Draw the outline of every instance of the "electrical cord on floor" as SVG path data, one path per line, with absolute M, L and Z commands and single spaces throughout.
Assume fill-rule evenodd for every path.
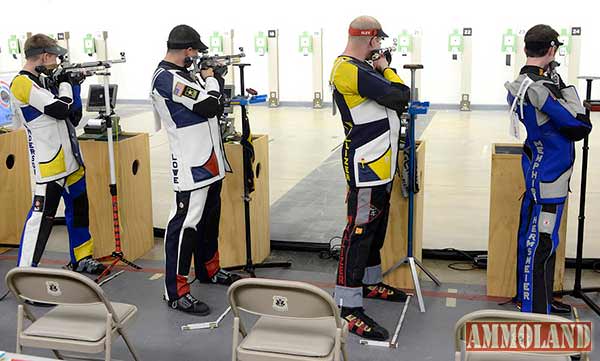
M 448 268 L 458 271 L 468 271 L 478 269 L 485 269 L 487 265 L 487 256 L 476 256 L 474 257 L 465 252 L 464 251 L 452 248 L 447 248 L 443 251 L 449 251 L 454 252 L 469 260 L 470 261 L 461 261 L 455 262 L 448 264 Z
M 329 249 L 327 250 L 321 251 L 319 254 L 319 258 L 322 259 L 332 259 L 339 260 L 340 257 L 341 245 L 342 238 L 338 236 L 333 236 L 329 241 Z M 339 239 L 339 243 L 334 241 Z

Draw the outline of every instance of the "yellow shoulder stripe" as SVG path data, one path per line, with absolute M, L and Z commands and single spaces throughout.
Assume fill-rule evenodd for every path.
M 25 104 L 29 104 L 30 95 L 32 86 L 33 86 L 33 82 L 25 75 L 18 75 L 13 81 L 11 85 L 11 91 L 15 98 L 21 102 Z
M 404 84 L 403 80 L 390 68 L 388 68 L 384 70 L 384 74 L 383 74 L 386 79 L 392 82 Z
M 367 99 L 361 96 L 358 91 L 358 70 L 357 66 L 349 62 L 348 58 L 342 57 L 337 58 L 332 71 L 331 80 L 337 91 L 342 94 L 346 103 L 349 108 L 353 108 L 367 100 Z
M 343 61 L 336 65 L 332 78 L 333 78 L 333 82 L 337 90 L 342 94 L 358 94 L 358 70 L 356 66 L 346 61 Z

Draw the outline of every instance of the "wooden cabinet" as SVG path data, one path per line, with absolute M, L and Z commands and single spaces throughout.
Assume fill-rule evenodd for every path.
M 22 232 L 27 215 L 31 207 L 32 196 L 27 135 L 23 129 L 5 133 L 0 133 L 0 210 L 0 244 L 15 245 L 19 245 Z
M 511 297 L 515 296 L 516 292 L 517 235 L 520 215 L 521 199 L 525 189 L 521 163 L 522 144 L 494 144 L 492 152 L 489 229 L 487 277 L 487 296 Z M 563 286 L 566 236 L 567 204 L 565 204 L 559 234 L 560 242 L 557 250 L 554 283 L 554 290 L 562 290 Z
M 386 236 L 384 245 L 381 251 L 382 263 L 382 268 L 384 272 L 407 255 L 408 199 L 403 197 L 401 190 L 401 177 L 397 173 L 394 179 L 391 199 L 390 204 L 390 212 Z M 425 166 L 426 143 L 422 141 L 417 143 L 416 155 L 417 161 L 417 174 L 419 185 L 419 192 L 415 194 L 414 199 L 413 238 L 413 257 L 418 260 L 422 260 L 423 218 L 423 213 L 424 195 L 425 189 L 424 184 L 425 174 L 424 170 Z M 403 265 L 385 277 L 385 282 L 397 288 L 406 288 L 410 289 L 414 288 L 410 267 L 408 263 Z M 399 169 L 402 169 L 403 156 L 404 152 L 400 151 L 398 157 Z
M 245 223 L 243 193 L 244 195 L 242 146 L 238 143 L 228 143 L 224 145 L 227 158 L 232 168 L 233 173 L 226 173 L 221 194 L 222 205 L 220 225 L 219 248 L 221 266 L 225 267 L 245 264 L 246 259 Z M 250 211 L 252 247 L 252 256 L 255 263 L 264 261 L 270 255 L 270 212 L 269 189 L 269 162 L 268 135 L 255 135 L 253 139 L 255 154 L 255 161 L 253 167 L 255 174 L 255 191 L 251 194 Z
M 133 261 L 150 251 L 154 245 L 152 214 L 152 201 L 150 171 L 149 140 L 148 134 L 142 133 L 136 134 L 124 132 L 114 144 L 122 248 L 125 258 Z M 114 249 L 112 201 L 109 191 L 110 175 L 108 153 L 108 146 L 106 140 L 80 140 L 80 145 L 86 167 L 86 175 L 87 189 L 90 207 L 90 232 L 95 242 L 94 257 L 110 255 Z

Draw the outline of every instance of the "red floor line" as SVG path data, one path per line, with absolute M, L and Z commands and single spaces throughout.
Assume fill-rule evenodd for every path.
M 475 294 L 455 293 L 446 292 L 442 291 L 428 290 L 422 290 L 422 295 L 428 297 L 441 298 L 445 298 L 447 297 L 465 300 L 478 301 L 503 302 L 509 301 L 512 298 L 504 297 L 496 297 L 484 295 Z M 315 286 L 326 289 L 335 287 L 335 283 L 324 282 L 304 281 Z M 404 291 L 409 293 L 413 293 L 414 289 L 403 289 Z
M 132 272 L 155 273 L 164 273 L 164 268 L 157 268 L 143 267 L 143 269 L 139 270 L 133 268 L 128 266 L 116 265 L 113 269 L 122 270 L 127 270 Z M 43 264 L 59 265 L 63 266 L 67 264 L 66 261 L 51 259 L 44 259 Z M 8 255 L 0 255 L 0 260 L 12 260 L 16 261 L 18 256 Z
M 422 291 L 423 296 L 437 298 L 445 298 L 447 297 L 461 300 L 476 301 L 498 302 L 499 303 L 505 302 L 511 299 L 508 297 L 497 297 L 477 294 L 457 293 L 452 293 L 443 291 L 427 290 Z M 164 273 L 164 268 L 155 268 L 145 267 L 141 270 L 137 270 L 127 266 L 118 265 L 113 268 L 120 270 L 125 270 L 130 272 L 153 273 Z M 307 281 L 303 281 L 315 286 L 326 289 L 330 289 L 335 287 L 335 283 L 329 282 Z M 65 265 L 65 261 L 48 259 L 43 262 L 47 264 L 58 265 Z M 9 255 L 0 255 L 0 260 L 17 260 L 17 256 Z M 576 307 L 587 307 L 587 305 L 582 303 L 583 304 L 571 304 Z M 405 292 L 412 292 L 412 289 L 404 289 Z

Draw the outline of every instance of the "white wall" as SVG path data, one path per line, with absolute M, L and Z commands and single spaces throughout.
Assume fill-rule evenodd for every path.
M 447 36 L 454 28 L 473 27 L 472 104 L 504 104 L 504 91 L 502 84 L 513 76 L 504 63 L 504 55 L 500 52 L 501 36 L 507 28 L 526 28 L 537 23 L 547 23 L 558 29 L 582 26 L 582 44 L 581 73 L 600 74 L 600 27 L 590 14 L 583 11 L 591 3 L 580 1 L 563 2 L 551 1 L 540 2 L 509 0 L 494 2 L 460 0 L 449 2 L 427 0 L 419 1 L 414 8 L 407 2 L 323 1 L 309 0 L 299 3 L 269 0 L 213 2 L 209 10 L 201 6 L 212 2 L 119 1 L 107 0 L 100 2 L 68 0 L 33 0 L 22 11 L 17 0 L 3 0 L 3 22 L 0 26 L 0 71 L 12 70 L 19 63 L 9 60 L 6 50 L 8 35 L 17 33 L 70 31 L 73 61 L 84 61 L 88 58 L 82 52 L 82 40 L 85 33 L 109 30 L 109 50 L 112 59 L 121 51 L 126 51 L 128 59 L 127 64 L 114 67 L 115 80 L 120 85 L 120 99 L 146 99 L 151 76 L 156 65 L 164 54 L 168 32 L 175 24 L 186 23 L 195 27 L 207 39 L 212 31 L 234 29 L 236 47 L 244 46 L 252 66 L 248 69 L 247 84 L 263 93 L 267 93 L 267 59 L 254 54 L 253 38 L 257 31 L 278 28 L 280 32 L 280 92 L 282 101 L 312 101 L 311 59 L 297 52 L 298 35 L 303 32 L 324 28 L 324 74 L 326 84 L 331 64 L 336 55 L 343 51 L 348 24 L 356 15 L 369 14 L 378 17 L 387 33 L 394 36 L 404 30 L 420 29 L 423 33 L 422 63 L 426 66 L 422 76 L 423 86 L 422 98 L 436 103 L 459 103 L 459 65 L 452 61 L 447 51 Z M 398 54 L 394 61 L 397 66 L 402 59 Z M 402 71 L 403 78 L 408 79 L 408 74 Z

